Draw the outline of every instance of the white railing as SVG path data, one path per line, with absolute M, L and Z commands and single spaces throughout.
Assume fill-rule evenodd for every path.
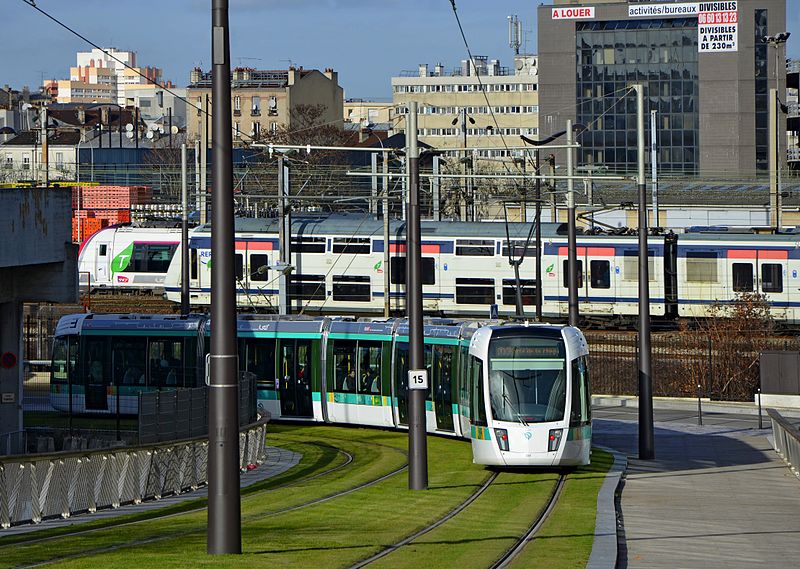
M 88 512 L 92 513 L 101 508 L 112 508 L 194 490 L 207 482 L 208 439 L 202 438 L 148 446 L 11 457 L 0 460 L 0 528 L 7 528 L 14 524 L 29 522 L 38 523 L 47 518 L 60 517 L 67 518 L 75 513 Z M 266 420 L 243 428 L 239 434 L 240 468 L 244 470 L 265 460 Z
M 794 475 L 800 477 L 800 431 L 773 409 L 768 409 L 767 412 L 771 420 L 773 433 L 773 442 L 775 449 L 787 464 Z

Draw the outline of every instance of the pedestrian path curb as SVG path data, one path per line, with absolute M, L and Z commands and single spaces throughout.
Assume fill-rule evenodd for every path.
M 627 467 L 627 457 L 618 451 L 605 446 L 595 446 L 597 448 L 613 455 L 614 463 L 608 472 L 598 495 L 596 521 L 592 550 L 587 565 L 587 569 L 613 569 L 617 566 L 618 548 L 616 499 L 616 493 Z

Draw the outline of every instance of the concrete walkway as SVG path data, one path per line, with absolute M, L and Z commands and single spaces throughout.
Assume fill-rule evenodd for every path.
M 761 567 L 800 568 L 800 480 L 792 474 L 774 450 L 768 437 L 771 433 L 769 420 L 763 430 L 736 425 L 736 417 L 710 424 L 715 409 L 710 407 L 705 426 L 696 426 L 696 417 L 687 408 L 684 421 L 673 406 L 672 417 L 661 421 L 655 412 L 655 460 L 638 460 L 638 425 L 636 421 L 619 418 L 612 411 L 598 410 L 594 422 L 594 444 L 614 449 L 628 456 L 628 466 L 620 486 L 621 525 L 617 568 L 723 568 L 730 569 Z

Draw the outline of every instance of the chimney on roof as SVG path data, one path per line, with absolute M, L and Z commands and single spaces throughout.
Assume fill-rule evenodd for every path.
M 444 73 L 443 63 L 437 63 L 434 68 L 434 75 L 438 77 L 438 76 L 442 76 Z
M 331 68 L 326 68 L 324 71 L 324 75 L 330 80 L 335 83 L 338 83 L 338 72 L 336 72 Z
M 428 75 L 428 68 L 427 64 L 419 64 L 418 67 L 418 76 L 421 77 L 427 77 Z
M 195 84 L 193 83 L 198 83 L 202 78 L 202 70 L 198 67 L 194 67 L 190 73 L 190 83 Z

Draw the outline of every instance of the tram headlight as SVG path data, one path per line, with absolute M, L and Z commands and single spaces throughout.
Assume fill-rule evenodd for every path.
M 552 429 L 549 431 L 548 446 L 548 451 L 552 452 L 558 450 L 562 437 L 563 433 L 563 429 Z
M 501 451 L 508 451 L 509 449 L 508 433 L 506 429 L 494 428 L 497 443 Z

